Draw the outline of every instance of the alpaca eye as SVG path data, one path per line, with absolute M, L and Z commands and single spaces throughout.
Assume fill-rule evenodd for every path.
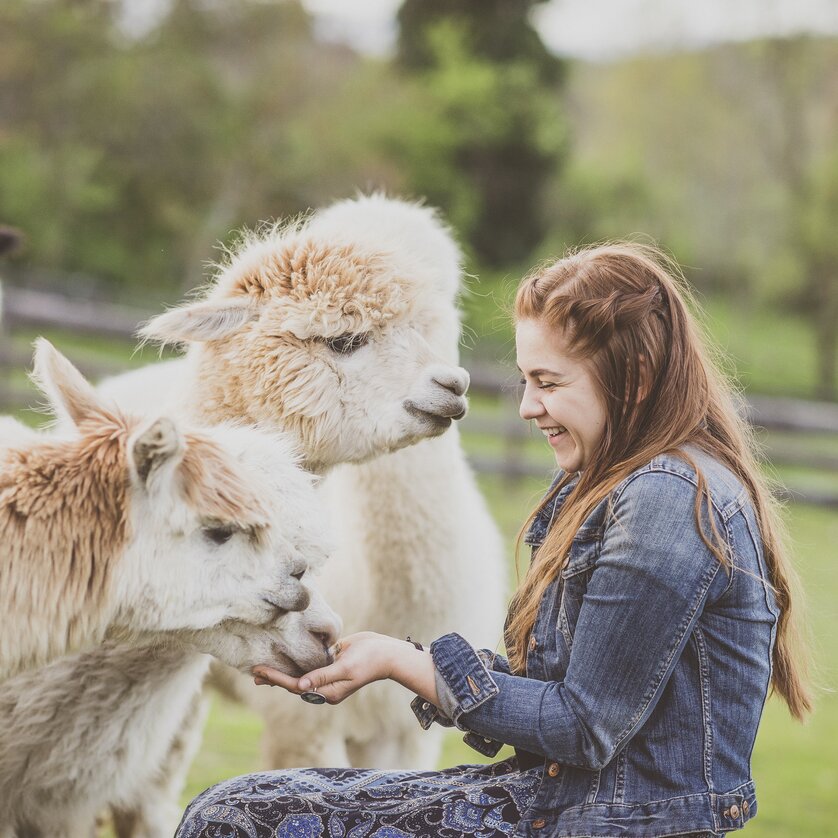
M 235 532 L 235 528 L 231 526 L 214 526 L 203 528 L 202 532 L 206 539 L 215 544 L 220 546 L 227 543 L 231 539 Z
M 329 349 L 338 354 L 349 354 L 366 345 L 369 340 L 369 335 L 365 333 L 355 334 L 347 333 L 333 338 L 329 338 L 325 342 Z

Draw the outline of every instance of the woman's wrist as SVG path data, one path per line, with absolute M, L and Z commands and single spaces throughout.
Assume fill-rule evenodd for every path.
M 429 652 L 415 647 L 409 642 L 395 639 L 391 651 L 389 678 L 395 681 L 416 694 L 434 704 L 438 701 L 436 689 L 433 659 Z

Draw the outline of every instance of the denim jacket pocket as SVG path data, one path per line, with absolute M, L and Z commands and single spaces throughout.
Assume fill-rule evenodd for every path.
M 560 573 L 561 581 L 561 592 L 557 627 L 561 634 L 569 651 L 572 647 L 573 637 L 583 598 L 594 570 L 600 552 L 601 540 L 601 533 L 598 529 L 589 531 L 582 529 L 577 534 L 572 544 L 569 558 L 567 563 Z

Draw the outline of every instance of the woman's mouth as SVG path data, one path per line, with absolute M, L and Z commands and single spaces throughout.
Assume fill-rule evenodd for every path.
M 552 427 L 546 427 L 542 428 L 542 432 L 549 438 L 547 439 L 553 439 L 567 432 L 566 428 L 563 426 L 556 426 Z

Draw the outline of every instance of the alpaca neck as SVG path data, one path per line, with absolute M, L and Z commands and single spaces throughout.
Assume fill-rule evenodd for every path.
M 436 612 L 451 613 L 450 603 L 461 580 L 451 578 L 457 564 L 453 554 L 459 547 L 460 513 L 464 493 L 463 482 L 470 478 L 456 432 L 449 431 L 445 435 L 362 464 L 342 467 L 335 475 L 327 493 L 328 506 L 335 511 L 340 543 L 347 553 L 344 557 L 346 584 L 351 585 L 350 575 L 353 567 L 365 566 L 370 578 L 363 580 L 368 600 L 365 618 L 384 620 L 379 629 L 391 633 L 413 633 L 421 636 L 423 619 L 432 631 L 437 624 Z M 344 604 L 336 598 L 334 603 L 345 616 L 358 612 L 350 601 Z M 375 624 L 360 627 L 376 630 Z M 346 597 L 340 590 L 335 596 Z

